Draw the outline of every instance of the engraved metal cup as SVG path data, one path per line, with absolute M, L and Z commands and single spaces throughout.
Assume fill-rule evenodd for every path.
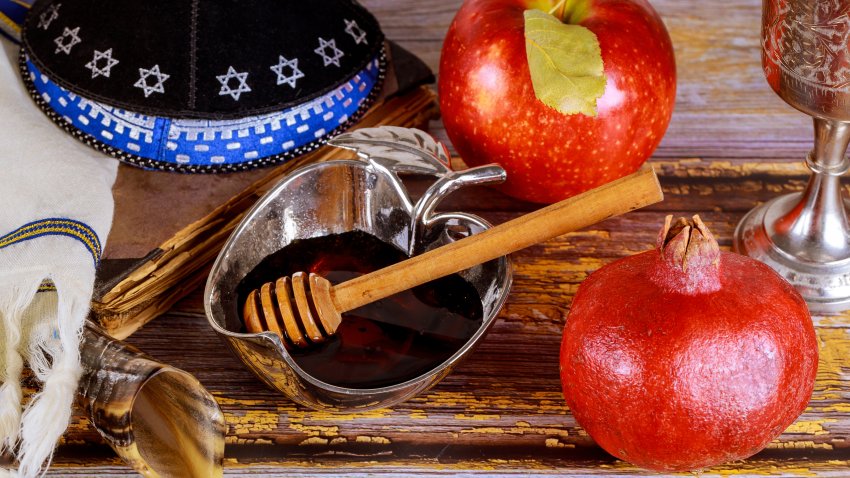
M 850 309 L 850 230 L 840 180 L 850 165 L 844 156 L 850 139 L 850 0 L 763 0 L 762 35 L 762 62 L 765 76 L 773 89 L 786 103 L 814 118 L 815 146 L 805 159 L 812 175 L 804 191 L 779 197 L 752 210 L 739 223 L 735 233 L 734 247 L 736 251 L 767 263 L 795 286 L 815 313 L 833 313 Z
M 334 411 L 362 411 L 394 405 L 424 391 L 446 376 L 477 344 L 494 322 L 509 293 L 511 278 L 509 258 L 504 257 L 476 266 L 460 274 L 478 290 L 483 309 L 483 323 L 464 346 L 438 367 L 406 382 L 380 388 L 358 389 L 337 386 L 323 382 L 305 372 L 288 352 L 278 335 L 270 332 L 244 334 L 237 301 L 237 284 L 266 257 L 295 240 L 359 230 L 366 232 L 410 255 L 418 254 L 428 249 L 486 229 L 490 225 L 477 216 L 463 213 L 435 213 L 438 202 L 452 192 L 465 185 L 501 182 L 505 177 L 504 169 L 496 166 L 486 166 L 459 172 L 451 171 L 442 147 L 422 131 L 391 127 L 360 129 L 337 137 L 330 144 L 356 150 L 361 158 L 318 163 L 293 171 L 258 201 L 235 230 L 219 255 L 208 278 L 205 294 L 205 310 L 211 326 L 250 370 L 269 386 L 282 392 L 296 402 L 315 409 Z M 429 174 L 437 179 L 418 201 L 412 202 L 399 173 Z

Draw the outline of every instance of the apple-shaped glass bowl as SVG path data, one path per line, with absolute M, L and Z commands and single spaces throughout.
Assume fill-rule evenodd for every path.
M 264 195 L 239 224 L 221 251 L 208 278 L 204 298 L 206 315 L 211 326 L 242 362 L 264 382 L 298 403 L 315 409 L 334 411 L 362 411 L 394 405 L 424 391 L 446 376 L 483 338 L 508 296 L 512 278 L 509 258 L 505 256 L 463 271 L 459 274 L 475 288 L 481 301 L 483 319 L 480 326 L 464 345 L 440 365 L 410 380 L 379 388 L 347 388 L 323 382 L 306 372 L 291 355 L 279 336 L 272 332 L 244 333 L 236 285 L 265 258 L 297 240 L 355 231 L 365 232 L 411 256 L 491 227 L 482 218 L 466 213 L 434 213 L 441 199 L 462 186 L 504 181 L 505 171 L 497 166 L 484 166 L 459 172 L 451 171 L 444 147 L 422 131 L 393 127 L 365 128 L 338 136 L 330 144 L 356 151 L 358 159 L 329 161 L 304 167 L 294 171 Z M 438 178 L 416 202 L 412 201 L 399 174 L 429 175 Z

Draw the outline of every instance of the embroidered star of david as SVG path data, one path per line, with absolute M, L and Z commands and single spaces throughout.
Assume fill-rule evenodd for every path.
M 74 30 L 65 27 L 62 35 L 54 39 L 54 43 L 58 46 L 54 53 L 64 52 L 66 54 L 70 54 L 72 47 L 82 42 L 79 36 L 80 26 L 73 29 Z
M 134 85 L 136 87 L 142 89 L 146 98 L 153 93 L 164 93 L 164 82 L 171 76 L 161 72 L 158 64 L 149 69 L 139 68 L 140 78 Z M 156 83 L 153 85 L 148 84 L 148 78 L 152 76 L 156 79 Z
M 335 39 L 327 40 L 319 37 L 319 42 L 320 46 L 314 50 L 318 54 L 323 58 L 324 64 L 326 67 L 332 64 L 339 67 L 340 65 L 339 59 L 345 54 L 335 46 Z M 328 54 L 328 47 L 331 51 L 331 54 Z
M 345 32 L 352 36 L 352 37 L 358 45 L 362 43 L 367 44 L 366 36 L 366 32 L 360 28 L 355 20 L 349 20 L 345 20 L 346 26 Z
M 112 58 L 112 50 L 111 48 L 103 52 L 95 50 L 93 59 L 84 66 L 92 71 L 92 78 L 95 78 L 99 76 L 109 77 L 111 70 L 119 61 Z
M 58 18 L 58 11 L 62 4 L 52 4 L 45 11 L 41 13 L 37 27 L 42 29 L 47 30 L 52 22 Z
M 277 85 L 287 84 L 291 87 L 295 89 L 297 80 L 305 76 L 303 72 L 298 67 L 298 59 L 296 58 L 289 60 L 282 56 L 279 56 L 279 63 L 269 68 L 277 75 Z M 285 72 L 285 68 L 289 68 L 291 72 L 288 76 Z
M 219 94 L 220 96 L 229 95 L 235 100 L 238 101 L 242 93 L 246 93 L 251 91 L 251 89 L 246 83 L 248 72 L 238 72 L 230 65 L 226 74 L 215 76 L 222 85 Z M 236 89 L 233 89 L 230 85 L 231 79 L 235 79 L 238 81 L 238 85 Z

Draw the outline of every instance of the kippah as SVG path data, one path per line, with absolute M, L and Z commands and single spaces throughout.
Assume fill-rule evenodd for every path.
M 376 99 L 386 71 L 384 38 L 376 19 L 354 1 L 330 0 L 293 1 L 289 0 L 39 0 L 34 4 L 23 31 L 21 70 L 31 95 L 51 119 L 80 140 L 119 159 L 141 167 L 189 172 L 210 172 L 242 170 L 278 162 L 314 149 L 358 119 Z

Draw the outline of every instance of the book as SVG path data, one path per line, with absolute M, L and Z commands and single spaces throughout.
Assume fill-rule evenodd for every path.
M 143 170 L 121 163 L 113 190 L 115 205 L 113 224 L 98 272 L 92 306 L 93 318 L 112 336 L 122 339 L 167 310 L 182 297 L 203 284 L 215 257 L 246 211 L 268 190 L 291 171 L 308 163 L 351 157 L 352 152 L 326 146 L 278 166 L 245 172 L 213 175 L 192 175 Z M 424 129 L 438 113 L 435 93 L 426 85 L 434 80 L 429 68 L 412 54 L 389 42 L 390 62 L 382 96 L 353 128 L 391 125 Z

